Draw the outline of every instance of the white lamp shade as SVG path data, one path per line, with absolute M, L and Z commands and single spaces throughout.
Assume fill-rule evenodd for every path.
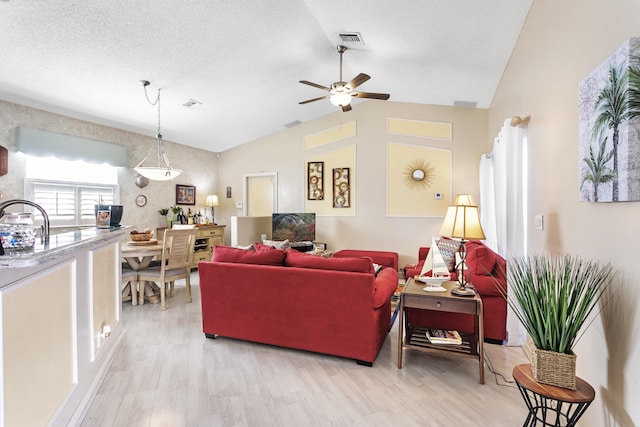
M 137 173 L 151 180 L 158 181 L 165 181 L 170 180 L 180 175 L 184 171 L 176 169 L 163 167 L 144 167 L 138 166 L 134 168 Z
M 457 195 L 455 200 L 454 205 L 459 206 L 477 206 L 474 201 L 472 195 L 468 194 L 460 194 L 458 195 Z
M 478 206 L 460 206 L 452 205 L 449 206 L 439 234 L 446 237 L 459 238 L 463 240 L 467 240 L 471 239 L 482 240 L 486 239 L 480 222 Z
M 208 195 L 205 202 L 205 206 L 214 207 L 220 206 L 219 205 L 219 200 L 217 195 L 213 194 L 209 195 Z

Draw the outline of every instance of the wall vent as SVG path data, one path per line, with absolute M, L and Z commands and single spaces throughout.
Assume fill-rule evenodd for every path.
M 195 108 L 201 105 L 202 105 L 202 103 L 198 101 L 193 99 L 190 99 L 183 103 L 182 106 L 190 109 Z
M 477 108 L 477 102 L 469 101 L 455 100 L 453 104 L 455 107 L 468 108 Z
M 355 45 L 364 45 L 364 43 L 360 33 L 356 32 L 349 32 L 345 33 L 340 33 L 338 34 L 338 38 L 341 43 Z
M 287 128 L 291 128 L 296 126 L 302 123 L 301 121 L 297 120 L 290 122 L 285 124 L 284 126 Z

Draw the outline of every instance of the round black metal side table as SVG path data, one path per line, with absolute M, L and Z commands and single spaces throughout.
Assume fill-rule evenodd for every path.
M 513 377 L 516 382 L 529 411 L 523 427 L 534 427 L 540 422 L 540 426 L 567 427 L 575 426 L 578 420 L 584 413 L 595 397 L 595 391 L 588 383 L 580 378 L 576 378 L 576 390 L 572 390 L 539 383 L 535 381 L 529 364 L 521 364 L 513 368 Z

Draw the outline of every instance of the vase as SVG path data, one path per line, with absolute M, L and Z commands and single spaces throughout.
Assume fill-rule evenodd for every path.
M 538 349 L 533 347 L 531 357 L 531 367 L 534 378 L 536 382 L 573 390 L 576 390 L 576 355 L 572 353 L 568 354 Z
M 167 227 L 170 228 L 172 227 L 172 224 L 174 220 L 174 218 L 172 214 L 167 214 L 166 219 L 167 223 Z

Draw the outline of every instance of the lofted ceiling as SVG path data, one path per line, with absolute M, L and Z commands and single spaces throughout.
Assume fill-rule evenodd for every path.
M 452 106 L 456 101 L 488 108 L 533 0 L 406 0 L 398 3 L 385 0 L 234 0 L 138 0 L 134 1 L 112 0 L 0 0 L 0 99 L 154 137 L 157 125 L 156 109 L 148 104 L 138 80 L 150 80 L 149 95 L 153 99 L 158 88 L 162 88 L 162 135 L 167 140 L 216 152 L 220 152 L 282 130 L 295 121 L 305 122 L 339 110 L 326 99 L 301 106 L 297 102 L 325 95 L 323 91 L 297 82 L 304 79 L 327 86 L 339 79 L 339 57 L 335 46 L 343 43 L 350 49 L 344 54 L 343 79 L 348 81 L 361 71 L 372 76 L 358 91 L 391 93 L 390 101 Z M 340 42 L 339 33 L 359 33 L 362 44 Z M 202 103 L 193 109 L 182 106 L 191 99 Z M 354 99 L 352 104 L 383 101 Z

